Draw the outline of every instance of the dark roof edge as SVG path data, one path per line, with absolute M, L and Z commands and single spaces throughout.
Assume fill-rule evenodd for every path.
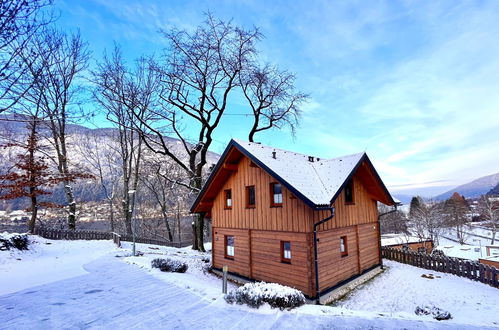
M 232 138 L 231 140 L 222 154 L 219 159 L 214 168 L 210 174 L 207 180 L 197 195 L 196 198 L 192 204 L 190 208 L 190 212 L 194 214 L 194 209 L 199 203 L 202 197 L 205 193 L 214 178 L 214 177 L 223 163 L 229 151 L 233 144 L 234 140 Z
M 317 205 L 310 200 L 290 184 L 281 177 L 274 172 L 270 168 L 257 158 L 245 148 L 233 139 L 232 138 L 219 160 L 191 207 L 189 212 L 193 213 L 194 208 L 196 207 L 205 193 L 208 187 L 221 166 L 226 158 L 229 151 L 233 146 L 237 148 L 240 152 L 246 156 L 252 161 L 263 169 L 276 179 L 282 184 L 290 191 L 301 200 L 308 206 L 315 209 L 318 208 L 327 208 L 327 205 Z
M 392 205 L 397 205 L 397 204 L 393 199 L 391 195 L 383 182 L 380 177 L 366 153 L 364 152 L 362 156 L 357 163 L 343 183 L 332 198 L 330 203 L 333 204 L 339 195 L 343 190 L 348 181 L 352 178 L 354 174 L 357 170 L 360 165 L 365 161 L 367 162 L 371 170 L 373 171 L 375 178 L 381 186 L 384 191 L 389 197 L 390 201 L 394 204 Z

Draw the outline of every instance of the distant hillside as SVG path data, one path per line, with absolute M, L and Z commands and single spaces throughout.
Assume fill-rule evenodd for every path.
M 91 128 L 71 123 L 67 128 L 68 149 L 71 156 L 71 163 L 79 170 L 98 175 L 84 154 L 89 152 L 101 156 L 103 163 L 112 165 L 104 165 L 103 171 L 105 178 L 109 176 L 110 172 L 119 173 L 121 164 L 118 158 L 105 158 L 111 150 L 118 150 L 117 128 Z M 0 144 L 9 141 L 26 141 L 26 123 L 22 122 L 23 118 L 4 115 L 0 115 Z M 101 187 L 92 180 L 81 180 L 72 185 L 78 202 L 98 202 L 103 200 L 105 195 Z M 0 173 L 4 173 L 13 166 L 13 163 L 16 159 L 16 152 L 14 148 L 0 150 Z M 30 204 L 26 197 L 13 200 L 0 200 L 0 210 L 8 210 L 25 209 Z M 180 159 L 186 158 L 182 143 L 177 139 L 169 137 L 164 137 L 165 142 L 173 153 Z M 61 185 L 54 189 L 52 195 L 42 196 L 39 200 L 53 202 L 59 204 L 65 204 L 64 192 Z M 167 157 L 144 150 L 143 155 L 144 159 L 155 159 L 164 160 L 165 163 L 170 161 Z M 209 151 L 207 155 L 207 164 L 206 169 L 217 162 L 220 156 L 216 153 Z M 39 132 L 40 136 L 45 137 L 49 136 L 49 132 L 46 126 L 41 125 Z M 42 139 L 40 143 L 48 145 L 47 141 Z M 54 166 L 52 163 L 48 162 L 49 166 Z M 12 121 L 13 119 L 22 121 Z
M 499 195 L 499 183 L 486 194 L 490 195 Z
M 435 199 L 439 200 L 443 200 L 448 199 L 455 191 L 462 195 L 466 198 L 475 198 L 487 193 L 494 188 L 499 184 L 499 173 L 485 176 L 454 188 L 446 192 L 435 197 Z

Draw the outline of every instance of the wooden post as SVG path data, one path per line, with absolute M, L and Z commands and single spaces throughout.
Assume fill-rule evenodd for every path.
M 228 267 L 229 266 L 225 265 L 223 267 L 223 285 L 222 292 L 225 294 L 227 294 L 227 279 Z

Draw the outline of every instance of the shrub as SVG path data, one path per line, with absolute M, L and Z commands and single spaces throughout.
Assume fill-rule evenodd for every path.
M 5 232 L 2 236 L 0 233 L 0 250 L 10 250 L 11 247 L 20 250 L 28 250 L 29 241 L 28 239 L 28 235 L 24 234 L 5 234 Z
M 153 268 L 157 268 L 164 272 L 173 272 L 184 273 L 188 270 L 188 265 L 184 262 L 167 258 L 168 259 L 155 258 L 157 259 L 152 260 L 151 265 Z
M 12 246 L 20 250 L 28 250 L 29 240 L 28 241 L 28 236 L 25 234 L 19 234 L 11 237 L 10 239 Z
M 439 320 L 447 320 L 452 318 L 451 314 L 447 311 L 443 310 L 440 308 L 433 306 L 432 307 L 428 306 L 423 306 L 425 307 L 418 306 L 415 311 L 416 316 L 417 315 L 432 315 L 434 319 Z
M 287 309 L 291 309 L 305 304 L 305 298 L 301 291 L 285 286 L 274 283 L 257 282 L 259 283 L 248 283 L 231 292 L 224 297 L 227 302 L 230 303 L 245 304 L 253 308 L 258 308 L 265 303 L 267 303 L 273 308 L 278 308 L 282 310 Z

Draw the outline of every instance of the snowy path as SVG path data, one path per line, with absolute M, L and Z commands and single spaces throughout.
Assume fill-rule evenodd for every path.
M 10 294 L 0 296 L 0 328 L 8 329 L 57 328 L 71 329 L 92 328 L 136 328 L 195 329 L 277 329 L 284 328 L 307 329 L 345 329 L 398 329 L 402 328 L 413 329 L 431 328 L 446 329 L 457 329 L 456 324 L 440 322 L 427 322 L 395 318 L 363 318 L 347 316 L 313 315 L 275 311 L 263 313 L 240 307 L 228 305 L 219 300 L 211 302 L 200 297 L 191 292 L 155 278 L 137 267 L 125 263 L 114 257 L 106 255 L 84 266 L 87 274 L 27 289 Z

